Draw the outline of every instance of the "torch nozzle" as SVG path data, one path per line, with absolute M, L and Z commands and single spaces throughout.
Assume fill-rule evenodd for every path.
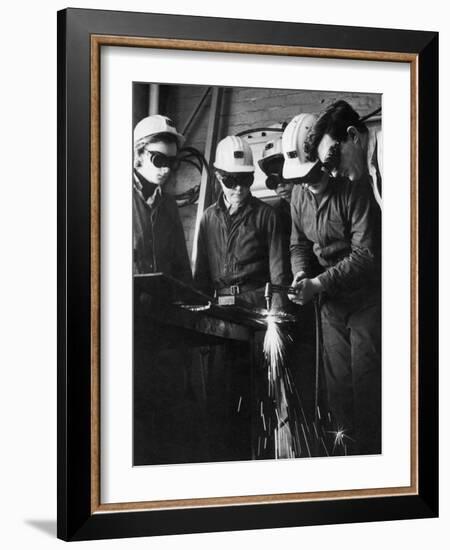
M 266 308 L 268 312 L 271 310 L 271 306 L 273 293 L 272 286 L 270 282 L 267 282 L 265 286 L 265 290 L 264 295 L 266 303 Z
M 275 292 L 281 294 L 296 294 L 296 289 L 290 286 L 284 285 L 278 285 L 267 282 L 265 286 L 265 290 L 264 295 L 265 298 L 267 311 L 271 311 L 272 301 L 273 295 Z

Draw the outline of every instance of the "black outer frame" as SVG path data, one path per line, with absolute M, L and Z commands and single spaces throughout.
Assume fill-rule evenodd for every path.
M 434 517 L 438 515 L 438 144 L 438 33 L 431 32 L 337 26 L 77 9 L 58 11 L 58 511 L 57 536 L 64 540 L 80 540 L 219 531 Z M 419 324 L 419 458 L 419 495 L 403 496 L 287 503 L 91 514 L 91 431 L 90 250 L 90 34 L 179 39 L 409 53 L 419 55 L 418 88 L 418 141 Z

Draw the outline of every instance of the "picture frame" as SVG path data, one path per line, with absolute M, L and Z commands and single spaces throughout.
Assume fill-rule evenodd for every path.
M 431 32 L 351 27 L 76 9 L 58 11 L 58 537 L 64 540 L 81 540 L 357 522 L 434 517 L 438 515 L 438 411 L 437 332 L 438 292 L 437 288 L 438 114 L 438 34 Z M 411 72 L 411 486 L 398 488 L 275 494 L 210 498 L 193 501 L 172 500 L 136 503 L 102 504 L 100 497 L 100 304 L 100 50 L 105 46 L 219 52 L 316 58 L 385 61 L 408 64 Z

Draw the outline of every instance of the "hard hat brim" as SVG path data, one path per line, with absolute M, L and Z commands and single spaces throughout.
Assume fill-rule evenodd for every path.
M 262 158 L 257 161 L 260 168 L 263 172 L 265 171 L 265 167 L 268 163 L 274 159 L 283 159 L 283 154 L 281 153 L 276 153 L 272 155 Z
M 290 179 L 305 178 L 320 161 L 306 162 L 300 162 L 297 157 L 293 159 L 286 159 L 283 168 L 283 179 Z
M 213 164 L 214 168 L 230 173 L 240 173 L 238 172 L 247 173 L 256 171 L 254 166 L 238 166 L 234 167 L 237 168 L 234 170 L 226 169 L 220 166 L 214 162 Z

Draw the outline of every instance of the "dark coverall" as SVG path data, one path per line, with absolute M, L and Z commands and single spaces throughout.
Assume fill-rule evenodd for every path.
M 156 185 L 146 182 L 147 193 L 143 193 L 143 189 L 139 189 L 135 179 L 133 193 L 133 242 L 134 246 L 133 271 L 140 274 L 147 273 L 162 272 L 188 284 L 192 284 L 192 277 L 183 229 L 179 215 L 176 201 L 169 194 L 156 192 Z M 144 179 L 140 174 L 139 176 L 140 181 Z M 148 202 L 144 199 L 147 194 Z
M 280 198 L 275 201 L 272 206 L 277 214 L 281 228 L 282 233 L 284 241 L 285 241 L 287 250 L 289 251 L 291 232 L 291 212 L 290 203 L 285 200 Z
M 228 294 L 232 285 L 240 285 L 239 299 L 250 307 L 265 308 L 264 293 L 264 283 L 289 284 L 291 279 L 289 267 L 287 243 L 283 238 L 277 214 L 272 207 L 250 195 L 246 201 L 233 215 L 229 215 L 222 194 L 216 202 L 205 211 L 200 225 L 197 256 L 194 272 L 194 284 L 205 293 L 213 295 L 214 291 Z M 255 408 L 259 376 L 254 377 L 252 387 L 250 359 L 252 352 L 247 343 L 230 343 L 225 347 L 218 347 L 210 352 L 214 354 L 208 378 L 207 391 L 212 460 L 227 460 L 250 459 L 252 450 L 250 427 L 251 410 Z M 262 357 L 262 350 L 256 345 L 255 357 Z M 262 365 L 258 364 L 254 367 L 262 371 Z M 255 402 L 251 402 L 252 394 Z
M 206 210 L 201 221 L 198 239 L 197 257 L 194 272 L 194 284 L 205 293 L 212 295 L 215 290 L 227 292 L 232 285 L 240 285 L 243 291 L 240 297 L 250 305 L 257 307 L 265 307 L 264 298 L 264 284 L 270 282 L 281 285 L 289 284 L 291 276 L 288 263 L 288 251 L 283 237 L 279 220 L 274 209 L 260 200 L 250 195 L 245 203 L 230 217 L 225 205 L 222 194 L 216 203 Z
M 295 314 L 296 322 L 290 329 L 291 343 L 289 347 L 286 361 L 295 387 L 295 393 L 287 392 L 288 403 L 291 408 L 296 407 L 300 413 L 300 407 L 310 424 L 314 419 L 315 391 L 315 343 L 314 304 L 311 302 L 303 306 L 291 304 L 291 312 Z M 282 228 L 283 237 L 287 244 L 288 250 L 290 245 L 292 226 L 290 202 L 280 198 L 272 204 L 279 218 Z M 314 256 L 311 268 L 317 273 L 318 265 Z
M 187 400 L 188 380 L 190 361 L 188 351 L 182 342 L 176 348 L 167 346 L 167 339 L 159 324 L 153 325 L 139 315 L 141 309 L 140 296 L 135 295 L 134 338 L 134 378 L 133 464 L 138 465 L 193 461 L 193 447 L 195 443 L 195 410 Z M 133 182 L 133 270 L 135 274 L 162 272 L 188 284 L 193 283 L 183 230 L 175 200 L 135 172 Z
M 347 446 L 349 454 L 375 454 L 381 452 L 381 257 L 380 253 L 381 235 L 381 212 L 375 201 L 370 181 L 351 182 L 343 179 L 330 180 L 324 194 L 319 199 L 303 186 L 295 186 L 291 203 L 292 222 L 291 257 L 293 272 L 304 271 L 311 278 L 311 258 L 314 253 L 323 271 L 318 277 L 324 287 L 321 312 L 323 336 L 325 374 L 329 404 L 333 417 L 336 430 L 344 430 L 344 442 Z

